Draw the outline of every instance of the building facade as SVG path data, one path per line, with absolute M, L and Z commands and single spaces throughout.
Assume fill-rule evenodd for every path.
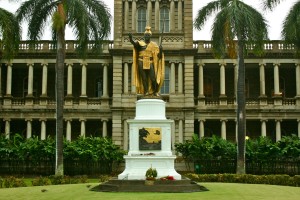
M 65 121 L 64 131 L 65 137 L 69 140 L 73 140 L 80 136 L 107 136 L 112 138 L 115 143 L 126 149 L 128 148 L 128 126 L 126 120 L 135 118 L 135 103 L 141 97 L 135 93 L 135 87 L 131 84 L 132 70 L 132 46 L 129 40 L 128 33 L 132 33 L 134 40 L 142 39 L 146 25 L 152 26 L 152 40 L 162 44 L 165 56 L 165 80 L 161 92 L 162 99 L 167 102 L 166 107 L 167 118 L 174 120 L 172 135 L 172 143 L 190 140 L 195 133 L 201 137 L 216 135 L 232 141 L 236 141 L 236 104 L 237 60 L 228 58 L 222 59 L 217 59 L 213 56 L 210 41 L 193 41 L 192 0 L 114 0 L 114 41 L 104 41 L 102 53 L 96 54 L 90 53 L 87 59 L 81 60 L 75 54 L 76 41 L 66 41 L 65 90 L 64 117 Z M 55 60 L 56 54 L 55 47 L 51 41 L 41 41 L 33 47 L 24 40 L 20 46 L 20 52 L 11 62 L 1 61 L 0 70 L 0 127 L 2 133 L 9 137 L 16 133 L 21 134 L 28 138 L 35 135 L 42 139 L 55 135 Z M 286 135 L 296 134 L 300 137 L 300 59 L 296 57 L 293 47 L 284 45 L 282 41 L 271 41 L 265 44 L 265 54 L 261 57 L 254 56 L 249 48 L 249 54 L 245 57 L 246 71 L 246 104 L 247 136 L 254 138 L 261 136 L 267 136 L 276 141 Z

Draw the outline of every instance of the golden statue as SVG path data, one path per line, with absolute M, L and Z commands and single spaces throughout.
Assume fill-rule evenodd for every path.
M 131 32 L 129 34 L 129 38 L 134 47 L 133 50 L 133 68 L 132 66 L 134 76 L 132 82 L 136 87 L 136 92 L 139 94 L 143 94 L 146 96 L 151 95 L 158 96 L 161 87 L 163 83 L 164 77 L 164 55 L 162 51 L 162 45 L 158 46 L 155 42 L 150 41 L 151 35 L 152 37 L 151 27 L 147 26 L 144 35 L 144 41 L 133 41 Z

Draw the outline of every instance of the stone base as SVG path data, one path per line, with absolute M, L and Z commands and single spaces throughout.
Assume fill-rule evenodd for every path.
M 157 179 L 158 178 L 168 176 L 172 176 L 177 180 L 181 180 L 181 175 L 176 172 L 174 166 L 174 161 L 176 158 L 176 156 L 124 156 L 125 161 L 126 161 L 125 165 L 125 169 L 122 173 L 118 175 L 118 179 L 121 180 L 145 180 L 145 174 L 147 170 L 151 167 L 156 169 L 158 173 Z
M 174 193 L 178 193 L 197 192 L 208 191 L 208 189 L 186 178 L 185 178 L 181 180 L 156 180 L 153 185 L 145 185 L 145 181 L 143 180 L 119 180 L 115 178 L 114 178 L 91 189 L 91 191 L 106 192 L 159 192 Z

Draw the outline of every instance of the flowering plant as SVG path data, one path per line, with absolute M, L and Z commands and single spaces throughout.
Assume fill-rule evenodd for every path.
M 146 180 L 155 180 L 157 176 L 157 170 L 154 168 L 150 167 L 146 172 L 145 177 L 146 175 Z
M 175 180 L 173 176 L 168 176 L 170 175 L 163 177 L 160 178 L 160 180 Z

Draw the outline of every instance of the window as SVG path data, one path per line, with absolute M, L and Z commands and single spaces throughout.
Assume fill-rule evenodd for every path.
M 160 9 L 160 31 L 164 30 L 162 31 L 166 32 L 170 32 L 169 21 L 170 23 L 169 14 L 169 9 L 166 7 L 164 7 Z
M 170 70 L 168 66 L 165 66 L 165 77 L 163 85 L 162 85 L 160 93 L 163 94 L 169 94 L 170 77 Z
M 204 93 L 205 97 L 209 97 L 209 98 L 213 97 L 213 82 L 211 78 L 212 77 L 205 77 L 204 80 Z
M 147 27 L 146 21 L 147 23 L 146 16 L 146 9 L 143 7 L 142 7 L 138 9 L 137 12 L 138 16 L 137 17 L 137 32 L 140 33 L 144 33 L 145 29 L 146 25 Z

